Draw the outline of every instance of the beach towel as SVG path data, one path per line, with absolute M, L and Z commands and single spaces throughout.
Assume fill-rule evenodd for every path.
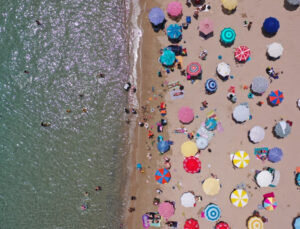
M 172 100 L 174 100 L 184 98 L 184 92 L 179 90 L 174 90 L 176 91 L 171 91 L 170 94 Z

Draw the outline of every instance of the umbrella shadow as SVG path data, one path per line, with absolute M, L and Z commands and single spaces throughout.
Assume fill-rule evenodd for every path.
M 237 124 L 243 124 L 247 121 L 241 122 L 240 122 L 234 119 L 233 114 L 232 112 L 231 116 L 232 120 Z
M 284 0 L 284 5 L 283 5 L 286 10 L 290 11 L 294 11 L 298 9 L 299 5 L 294 5 L 288 4 L 290 3 L 286 0 Z
M 157 34 L 160 30 L 164 30 L 165 29 L 165 25 L 167 21 L 166 19 L 160 24 L 155 26 L 152 22 L 151 24 L 153 29 Z
M 263 27 L 262 25 L 261 30 L 262 34 L 267 38 L 271 38 L 275 36 L 276 34 L 277 33 L 271 34 L 266 32 L 263 28 Z
M 232 10 L 230 10 L 226 9 L 222 4 L 222 12 L 226 15 L 230 15 L 235 13 L 236 12 L 236 8 Z
M 250 135 L 250 129 L 247 133 L 247 135 L 249 142 L 250 142 L 254 144 L 256 144 L 251 140 Z
M 213 37 L 214 33 L 212 32 L 208 34 L 204 34 L 203 32 L 199 31 L 199 36 L 200 36 L 206 40 L 212 37 Z
M 200 5 L 203 5 L 205 2 L 205 0 L 192 0 L 191 2 L 194 7 L 196 7 Z
M 173 44 L 177 44 L 181 41 L 182 37 L 181 35 L 179 38 L 175 39 L 169 38 L 168 36 L 168 40 Z
M 263 93 L 258 93 L 254 91 L 253 92 L 252 85 L 251 83 L 250 88 L 251 93 L 255 95 L 256 96 L 262 96 Z
M 277 135 L 275 131 L 276 124 L 272 129 L 272 133 L 274 137 L 278 139 L 283 139 Z
M 226 43 L 222 42 L 221 38 L 220 40 L 219 40 L 221 45 L 226 48 L 230 48 L 234 43 L 235 42 L 230 43 Z
M 280 56 L 276 58 L 272 57 L 266 52 L 266 56 L 269 61 L 275 61 L 281 58 L 280 57 Z

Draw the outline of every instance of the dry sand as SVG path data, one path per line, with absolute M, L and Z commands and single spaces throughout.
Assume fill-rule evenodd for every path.
M 198 21 L 192 18 L 192 22 L 187 30 L 183 30 L 183 38 L 180 45 L 187 48 L 188 56 L 183 58 L 183 70 L 191 61 L 198 61 L 203 66 L 203 73 L 202 80 L 198 80 L 193 84 L 184 78 L 177 69 L 162 78 L 158 78 L 156 73 L 162 67 L 156 62 L 159 55 L 159 49 L 170 44 L 163 32 L 156 33 L 152 31 L 146 15 L 153 6 L 158 6 L 165 10 L 169 0 L 158 3 L 143 0 L 141 20 L 143 28 L 143 42 L 141 51 L 142 65 L 140 82 L 138 86 L 143 89 L 140 93 L 140 106 L 148 104 L 149 108 L 156 108 L 160 101 L 167 101 L 168 134 L 164 131 L 164 137 L 175 142 L 170 151 L 164 155 L 171 157 L 172 166 L 171 170 L 172 178 L 168 184 L 162 185 L 157 185 L 154 178 L 155 170 L 162 167 L 163 161 L 156 148 L 156 142 L 152 147 L 151 140 L 147 139 L 145 128 L 137 128 L 136 156 L 132 163 L 142 162 L 146 173 L 133 172 L 131 194 L 136 196 L 137 200 L 131 203 L 137 210 L 130 214 L 125 228 L 143 228 L 141 218 L 145 212 L 158 209 L 152 203 L 153 197 L 158 196 L 162 201 L 169 200 L 176 202 L 176 208 L 175 215 L 168 220 L 179 221 L 179 228 L 183 228 L 185 220 L 192 217 L 199 221 L 200 228 L 213 228 L 216 224 L 200 217 L 199 213 L 208 203 L 212 202 L 218 205 L 222 211 L 220 220 L 228 222 L 232 229 L 246 228 L 246 220 L 263 200 L 263 193 L 274 192 L 278 205 L 277 209 L 271 212 L 260 210 L 261 215 L 269 219 L 264 228 L 292 228 L 292 221 L 300 212 L 300 204 L 299 191 L 295 185 L 293 172 L 300 163 L 298 133 L 300 133 L 299 110 L 296 106 L 296 102 L 300 95 L 298 88 L 300 83 L 299 74 L 300 47 L 296 45 L 300 34 L 300 28 L 297 24 L 300 20 L 299 9 L 292 11 L 285 9 L 281 0 L 263 0 L 240 1 L 236 11 L 232 15 L 227 15 L 222 12 L 220 0 L 206 1 L 212 6 L 212 10 L 208 12 L 200 12 Z M 207 112 L 216 109 L 216 114 L 224 129 L 223 133 L 215 130 L 215 135 L 208 146 L 212 151 L 205 150 L 201 151 L 200 159 L 202 163 L 202 168 L 200 174 L 189 174 L 184 171 L 182 164 L 184 158 L 181 154 L 180 149 L 182 143 L 189 139 L 183 134 L 174 134 L 174 129 L 182 126 L 177 117 L 177 112 L 181 106 L 188 106 L 194 109 L 195 115 L 199 116 L 190 124 L 185 126 L 190 132 L 197 130 L 205 119 Z M 243 85 L 250 85 L 253 78 L 260 75 L 267 77 L 265 70 L 267 66 L 272 66 L 276 69 L 284 72 L 278 80 L 273 80 L 268 89 L 262 96 L 255 96 L 253 100 L 247 98 L 249 90 L 244 90 Z M 267 166 L 280 170 L 281 178 L 279 185 L 274 188 L 258 188 L 253 180 L 255 170 L 259 170 Z M 160 85 L 164 80 L 171 81 L 179 80 L 185 87 L 185 99 L 171 100 L 169 93 L 160 92 L 165 95 L 164 100 L 159 97 L 149 102 L 148 98 L 159 93 L 156 88 L 163 89 Z M 280 147 L 284 153 L 283 159 L 280 163 L 262 162 L 254 157 L 254 147 L 270 147 Z M 236 208 L 230 203 L 229 196 L 233 189 L 242 182 L 249 186 L 247 190 L 250 198 L 248 205 L 243 208 Z M 236 124 L 230 116 L 236 104 L 248 101 L 253 118 L 243 124 Z M 205 195 L 201 186 L 201 181 L 210 176 L 211 173 L 217 174 L 222 186 L 220 193 L 212 197 Z M 275 138 L 272 133 L 272 129 L 276 122 L 282 118 L 293 121 L 292 133 L 284 139 Z M 272 38 L 264 37 L 260 29 L 264 20 L 268 16 L 277 17 L 280 22 L 279 32 Z M 228 155 L 242 149 L 250 154 L 250 165 L 243 169 L 234 169 Z M 215 25 L 214 36 L 204 41 L 199 35 L 197 28 L 199 21 L 206 17 L 212 19 Z M 204 199 L 194 208 L 185 208 L 181 206 L 180 199 L 181 194 L 187 191 L 194 191 L 196 195 L 201 195 Z M 220 31 L 225 27 L 232 27 L 236 32 L 237 36 L 233 46 L 228 48 L 221 46 L 219 40 Z M 240 45 L 247 45 L 251 50 L 251 60 L 243 64 L 236 64 L 233 57 L 234 48 Z M 275 61 L 269 61 L 266 57 L 266 46 L 274 41 L 282 43 L 284 50 L 283 56 Z M 255 125 L 267 127 L 265 139 L 259 144 L 250 143 L 246 133 Z M 223 61 L 231 65 L 231 74 L 234 78 L 224 82 L 217 77 L 215 72 L 217 64 Z M 278 89 L 283 91 L 285 98 L 282 104 L 276 107 L 269 106 L 266 102 L 266 98 L 270 91 Z M 207 78 L 217 79 L 218 89 L 216 93 L 211 95 L 205 94 L 204 84 Z M 236 87 L 237 103 L 233 105 L 226 97 L 230 86 Z M 185 22 L 185 16 L 192 16 L 195 7 L 188 8 L 183 0 L 183 16 L 179 23 Z M 199 52 L 203 49 L 209 50 L 207 60 L 203 61 L 198 58 Z M 253 25 L 250 31 L 243 27 L 243 20 L 253 21 Z M 150 126 L 160 119 L 160 115 L 154 112 L 153 119 L 149 122 Z M 204 99 L 208 102 L 208 108 L 203 111 L 199 110 Z M 163 192 L 160 196 L 154 191 L 158 186 Z M 151 152 L 153 157 L 150 162 L 146 156 L 147 152 Z M 175 22 L 168 18 L 166 26 Z M 259 101 L 264 101 L 262 106 L 255 105 Z M 151 90 L 153 84 L 156 89 L 154 94 Z M 154 126 L 155 140 L 158 134 Z M 151 145 L 151 150 L 147 151 L 147 145 Z M 223 57 L 221 61 L 217 59 L 219 55 Z M 168 228 L 163 222 L 162 228 Z

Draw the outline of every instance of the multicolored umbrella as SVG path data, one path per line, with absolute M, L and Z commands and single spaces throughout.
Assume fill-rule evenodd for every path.
M 275 148 L 270 149 L 268 153 L 268 160 L 274 163 L 281 161 L 282 157 L 283 157 L 283 153 L 281 149 L 277 147 L 273 147 Z
M 264 171 L 259 172 L 255 177 L 257 184 L 261 187 L 267 187 L 271 184 L 273 179 L 273 175 L 268 171 L 266 170 L 262 170 Z
M 256 216 L 253 216 L 249 218 L 247 223 L 248 229 L 263 229 L 264 227 L 263 222 L 261 218 Z
M 246 191 L 242 189 L 237 189 L 235 190 L 231 193 L 230 198 L 232 204 L 237 207 L 243 207 L 247 205 L 249 199 L 248 195 Z
M 166 49 L 164 49 L 163 53 L 160 57 L 160 59 L 159 59 L 162 64 L 166 66 L 172 66 L 174 64 L 176 57 L 174 52 L 170 50 Z
M 190 207 L 194 207 L 196 202 L 195 196 L 194 194 L 190 192 L 185 192 L 187 193 L 183 193 L 181 197 L 181 205 L 187 208 Z
M 155 7 L 151 9 L 149 13 L 148 17 L 151 23 L 155 25 L 156 26 L 164 22 L 165 18 L 163 10 L 157 7 Z
M 235 49 L 234 56 L 236 60 L 240 62 L 244 62 L 247 61 L 250 56 L 251 53 L 249 48 L 246 46 L 239 46 L 239 47 Z
M 197 158 L 193 156 L 189 156 L 191 157 L 186 157 L 183 162 L 183 166 L 186 172 L 191 173 L 196 173 L 200 172 L 201 166 L 201 161 Z
M 220 184 L 219 180 L 212 177 L 208 178 L 203 182 L 202 187 L 205 194 L 208 195 L 213 196 L 219 193 L 220 189 Z
M 186 221 L 184 225 L 184 229 L 197 229 L 201 228 L 199 226 L 198 221 L 192 218 L 191 218 L 187 220 Z
M 172 17 L 177 17 L 181 15 L 182 13 L 182 4 L 179 2 L 176 1 L 169 3 L 167 7 L 167 13 Z
M 193 142 L 191 141 L 188 141 L 184 142 L 181 146 L 181 152 L 184 157 L 186 157 L 195 156 L 195 155 L 198 151 L 197 145 Z
M 164 201 L 166 202 L 164 202 L 160 204 L 159 203 L 158 210 L 159 214 L 166 219 L 167 219 L 174 215 L 175 211 L 173 204 L 170 204 L 172 203 Z
M 205 90 L 206 88 L 207 92 L 212 93 L 216 92 L 217 88 L 217 84 L 216 80 L 215 80 L 211 78 L 210 78 L 206 81 L 205 86 Z
M 184 106 L 183 108 L 182 106 L 178 112 L 178 117 L 179 121 L 183 123 L 183 124 L 187 124 L 191 123 L 194 119 L 194 113 L 193 109 Z
M 218 223 L 217 223 L 215 227 L 215 229 L 230 229 L 230 225 L 229 227 L 228 223 L 222 221 Z
M 266 18 L 263 24 L 263 29 L 266 33 L 271 34 L 271 35 L 276 34 L 279 29 L 280 25 L 279 21 L 275 18 L 273 17 L 269 17 L 267 18 Z
M 207 120 L 206 118 L 205 124 L 205 128 L 210 131 L 212 131 L 216 129 L 217 125 L 218 124 L 216 119 L 214 118 L 208 118 Z
M 295 177 L 296 181 L 296 185 L 299 186 L 300 186 L 300 173 L 297 173 Z
M 192 76 L 197 76 L 202 72 L 201 65 L 197 62 L 193 62 L 188 65 L 186 70 L 189 75 Z
M 181 26 L 180 26 L 177 24 L 170 24 L 167 28 L 166 33 L 167 31 L 167 36 L 171 39 L 179 39 L 182 35 L 182 30 Z
M 207 35 L 213 32 L 214 27 L 213 23 L 210 19 L 206 18 L 205 18 L 199 22 L 199 31 L 205 35 Z
M 293 223 L 294 229 L 300 229 L 300 216 L 299 216 L 295 218 Z
M 162 152 L 162 154 L 166 152 L 170 149 L 170 145 L 168 141 L 158 141 L 157 144 L 157 149 L 158 149 L 161 154 Z
M 248 166 L 250 159 L 249 154 L 244 151 L 239 151 L 235 153 L 233 157 L 233 161 L 232 159 L 234 165 L 238 168 L 244 168 Z
M 271 93 L 269 95 L 269 100 L 272 105 L 276 105 L 280 104 L 283 100 L 284 98 L 283 93 L 279 90 L 275 90 L 277 91 L 271 91 Z
M 232 28 L 228 27 L 230 28 L 225 28 L 221 31 L 220 38 L 221 42 L 227 45 L 232 44 L 234 41 L 236 37 L 236 33 L 235 32 Z
M 274 197 L 268 197 L 264 199 L 263 206 L 266 210 L 271 211 L 275 210 L 277 207 L 277 202 Z
M 168 169 L 163 168 L 158 170 L 157 170 L 155 174 L 155 178 L 158 183 L 163 184 L 168 183 L 170 181 L 171 177 L 171 175 Z
M 210 203 L 212 204 L 207 205 L 204 211 L 204 215 L 207 220 L 210 221 L 217 221 L 220 217 L 221 215 L 221 211 L 219 207 L 215 204 Z

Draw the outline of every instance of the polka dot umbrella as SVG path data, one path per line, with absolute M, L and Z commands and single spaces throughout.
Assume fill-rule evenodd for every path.
M 229 227 L 228 223 L 222 221 L 218 223 L 217 222 L 215 229 L 230 229 L 230 225 Z
M 251 53 L 249 48 L 246 46 L 239 46 L 239 47 L 235 49 L 234 56 L 236 60 L 240 62 L 244 62 L 248 60 L 250 56 Z
M 200 172 L 201 166 L 201 161 L 197 158 L 193 156 L 189 156 L 191 157 L 186 157 L 183 162 L 183 166 L 186 172 L 191 173 L 196 173 Z
M 187 220 L 186 221 L 184 225 L 184 229 L 197 229 L 201 228 L 199 226 L 198 221 L 192 218 L 191 218 Z

